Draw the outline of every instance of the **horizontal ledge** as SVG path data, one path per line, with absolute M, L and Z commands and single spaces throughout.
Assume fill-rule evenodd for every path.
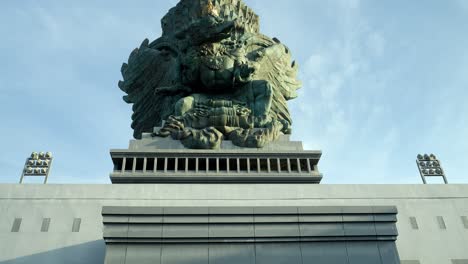
M 186 176 L 176 175 L 172 176 L 136 175 L 134 174 L 130 176 L 113 173 L 110 176 L 111 182 L 115 184 L 122 183 L 132 183 L 136 184 L 141 183 L 314 183 L 319 184 L 322 178 L 322 175 L 318 176 L 314 175 L 300 176 L 293 175 L 283 176 L 274 176 L 270 175 L 266 176 L 260 176 L 251 174 L 243 176 L 239 175 L 233 176 L 220 176 L 218 173 L 217 176 Z
M 156 214 L 133 214 L 129 215 L 115 214 L 103 214 L 103 222 L 111 224 L 130 224 L 134 225 L 157 224 L 189 225 L 194 224 L 210 224 L 215 225 L 238 224 L 267 224 L 282 223 L 286 224 L 295 223 L 311 224 L 326 223 L 391 223 L 397 222 L 397 217 L 393 214 L 381 215 L 363 214 L 356 214 L 351 217 L 339 214 L 332 215 L 310 214 L 302 214 L 298 215 L 292 214 L 284 214 L 278 215 L 264 214 L 234 215 L 205 215 L 201 214 L 181 215 L 175 215 L 158 213 Z
M 301 224 L 315 225 L 324 224 L 362 224 L 366 223 L 371 224 L 375 224 L 396 223 L 396 220 L 384 221 L 380 220 L 370 221 L 358 221 L 360 220 L 353 221 L 349 220 L 339 221 L 329 221 L 325 220 L 321 221 L 317 220 L 318 221 L 292 221 L 279 220 L 259 221 L 238 221 L 234 220 L 230 222 L 224 221 L 199 221 L 190 223 L 185 221 L 143 221 L 119 221 L 111 220 L 107 221 L 105 219 L 102 223 L 112 225 L 126 225 L 139 226 L 150 225 L 183 226 L 206 225 L 220 226 L 225 225 L 234 225 L 239 226 L 252 224 L 261 225 L 267 225 L 284 224 L 282 225 Z
M 319 150 L 307 150 L 285 151 L 277 151 L 265 149 L 239 150 L 209 150 L 187 149 L 178 149 L 170 150 L 166 149 L 162 150 L 158 149 L 144 150 L 114 149 L 111 149 L 110 152 L 111 156 L 141 155 L 149 155 L 160 156 L 165 154 L 170 155 L 174 155 L 177 157 L 181 157 L 181 155 L 201 157 L 221 157 L 224 155 L 236 155 L 257 156 L 261 155 L 267 157 L 280 155 L 278 156 L 303 156 L 305 155 L 310 156 L 314 156 L 320 158 L 323 152 Z
M 227 171 L 223 170 L 217 171 L 212 170 L 208 171 L 198 171 L 190 170 L 186 171 L 182 170 L 174 171 L 176 170 L 168 171 L 155 171 L 149 170 L 123 171 L 117 170 L 110 173 L 110 177 L 129 177 L 136 178 L 134 177 L 149 178 L 179 177 L 188 178 L 198 178 L 202 177 L 211 178 L 217 177 L 222 178 L 239 178 L 270 177 L 274 178 L 285 177 L 320 177 L 323 175 L 314 170 L 302 172 L 292 171 L 291 172 L 285 171 L 277 172 L 273 171 L 271 172 L 263 171 L 259 172 L 255 171 L 241 171 L 239 172 L 234 170 Z
M 127 216 L 140 215 L 144 216 L 151 215 L 190 216 L 239 216 L 262 215 L 276 216 L 291 215 L 305 216 L 314 215 L 343 215 L 347 216 L 362 215 L 393 215 L 397 214 L 397 210 L 396 206 L 301 206 L 303 207 L 279 206 L 237 207 L 168 207 L 146 206 L 103 206 L 102 211 L 102 215 L 122 215 Z
M 306 237 L 292 238 L 294 237 L 280 238 L 275 237 L 269 238 L 228 238 L 230 237 L 222 238 L 207 238 L 191 239 L 187 238 L 175 239 L 151 238 L 116 238 L 104 237 L 105 243 L 108 244 L 118 243 L 133 244 L 143 243 L 148 244 L 154 244 L 199 243 L 265 243 L 288 242 L 322 242 L 345 241 L 395 241 L 397 236 L 352 236 L 342 237 L 334 236 L 336 237 L 329 236 L 331 237 Z

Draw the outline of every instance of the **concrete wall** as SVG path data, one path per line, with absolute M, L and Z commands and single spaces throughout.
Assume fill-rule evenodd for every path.
M 465 263 L 468 258 L 468 219 L 462 217 L 468 216 L 468 185 L 335 185 L 291 184 L 287 185 L 271 184 L 233 184 L 229 185 L 211 184 L 174 185 L 168 184 L 140 185 L 30 185 L 2 184 L 0 188 L 0 263 L 104 263 L 104 243 L 102 239 L 102 223 L 101 210 L 102 206 L 283 206 L 362 206 L 396 205 L 398 209 L 398 216 L 397 228 L 399 232 L 397 246 L 401 260 L 418 260 L 422 263 Z M 72 232 L 74 218 L 81 218 L 80 232 Z M 50 218 L 49 230 L 41 232 L 43 218 Z M 18 232 L 11 232 L 16 217 L 22 219 Z

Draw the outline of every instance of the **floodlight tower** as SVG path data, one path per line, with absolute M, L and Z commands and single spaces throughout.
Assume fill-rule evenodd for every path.
M 421 155 L 423 154 L 418 154 L 417 157 L 416 163 L 418 167 L 422 180 L 424 184 L 427 184 L 425 177 L 429 176 L 430 177 L 436 176 L 444 178 L 443 179 L 445 184 L 448 184 L 448 182 L 443 169 L 442 168 L 440 162 L 433 153 L 429 155 L 427 154 Z
M 44 184 L 46 184 L 52 163 L 53 157 L 51 152 L 32 152 L 30 156 L 26 160 L 22 174 L 20 180 L 20 184 L 22 183 L 25 176 L 44 176 Z

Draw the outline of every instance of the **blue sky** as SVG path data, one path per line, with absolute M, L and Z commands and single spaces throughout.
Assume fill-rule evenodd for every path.
M 434 153 L 439 157 L 451 183 L 468 183 L 465 167 L 468 159 L 468 48 L 468 0 L 418 0 L 412 1 L 324 0 L 244 0 L 260 15 L 262 32 L 271 37 L 277 37 L 290 48 L 300 67 L 300 78 L 303 83 L 299 97 L 289 103 L 293 118 L 293 139 L 302 140 L 306 149 L 321 149 L 323 154 L 319 167 L 324 174 L 323 183 L 421 183 L 414 159 L 418 153 Z M 50 183 L 109 183 L 108 176 L 112 168 L 109 152 L 110 148 L 126 148 L 132 133 L 130 126 L 131 107 L 122 101 L 122 93 L 117 87 L 121 65 L 144 38 L 155 39 L 160 36 L 160 19 L 177 1 L 154 0 L 128 1 L 0 0 L 0 111 L 1 125 L 0 182 L 17 182 L 27 156 L 33 151 L 53 151 L 55 158 L 50 177 Z

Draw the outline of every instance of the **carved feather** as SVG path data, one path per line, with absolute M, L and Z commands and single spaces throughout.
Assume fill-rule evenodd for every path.
M 174 105 L 183 95 L 183 91 L 176 91 L 170 96 L 158 92 L 158 87 L 165 87 L 180 83 L 178 71 L 180 66 L 176 54 L 172 53 L 165 53 L 155 48 L 149 48 L 149 42 L 146 38 L 141 44 L 139 48 L 134 49 L 129 56 L 128 63 L 124 63 L 121 70 L 123 78 L 118 84 L 119 88 L 127 94 L 123 98 L 126 103 L 133 104 L 132 108 L 133 112 L 131 126 L 134 130 L 134 138 L 140 139 L 143 132 L 152 132 L 154 126 L 160 126 L 162 121 L 173 113 Z
M 297 89 L 299 89 L 301 85 L 300 81 L 297 80 L 297 63 L 291 63 L 291 56 L 286 46 L 277 41 L 269 39 L 263 35 L 260 38 L 255 38 L 253 42 L 251 42 L 250 47 L 251 54 L 247 54 L 250 58 L 257 57 L 255 61 L 257 65 L 255 73 L 253 77 L 254 80 L 264 80 L 269 83 L 273 90 L 273 98 L 271 108 L 272 114 L 280 120 L 287 121 L 290 125 L 292 121 L 286 101 L 297 97 Z

